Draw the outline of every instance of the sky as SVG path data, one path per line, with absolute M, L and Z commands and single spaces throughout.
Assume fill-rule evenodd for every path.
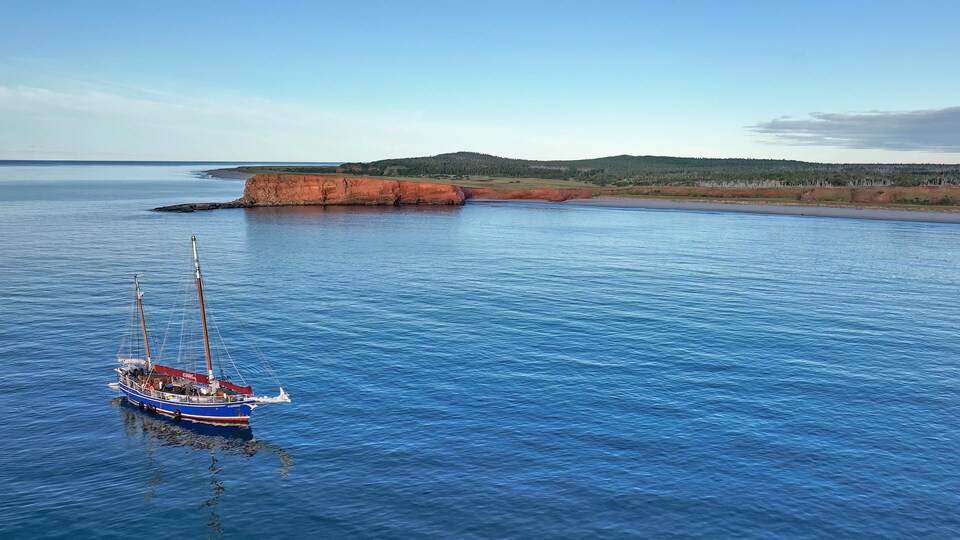
M 799 2 L 588 1 L 368 2 L 196 2 L 0 1 L 0 159 L 283 161 L 364 161 L 466 150 L 527 159 L 577 159 L 621 154 L 792 159 L 822 162 L 960 162 L 960 2 L 808 1 Z

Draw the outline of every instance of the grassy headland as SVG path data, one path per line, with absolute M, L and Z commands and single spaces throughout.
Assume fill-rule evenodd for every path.
M 555 201 L 574 199 L 599 198 L 732 202 L 779 203 L 813 206 L 892 208 L 960 212 L 960 165 L 916 164 L 831 164 L 781 160 L 684 158 L 651 156 L 617 156 L 584 160 L 556 161 L 536 161 L 504 158 L 471 152 L 459 152 L 428 157 L 391 159 L 362 163 L 346 163 L 334 166 L 247 166 L 210 172 L 220 177 L 260 175 L 275 177 L 269 181 L 275 183 L 305 175 L 317 179 L 329 177 L 376 180 L 395 180 L 427 184 L 441 184 L 461 188 L 466 199 L 541 199 Z
M 283 166 L 239 167 L 240 171 L 248 173 L 348 174 L 445 182 L 470 187 L 501 186 L 505 188 L 675 186 L 733 188 L 894 186 L 960 186 L 960 165 L 914 164 L 831 164 L 784 160 L 746 159 L 716 159 L 626 155 L 580 160 L 538 161 L 506 158 L 471 152 L 457 152 L 428 157 L 388 159 L 363 163 L 347 163 L 337 166 Z

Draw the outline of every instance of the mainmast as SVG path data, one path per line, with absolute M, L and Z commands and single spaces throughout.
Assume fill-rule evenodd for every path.
M 212 359 L 208 333 L 203 296 L 203 290 L 200 266 L 198 256 L 196 236 L 192 236 L 192 247 L 195 269 L 195 273 L 199 302 L 203 336 L 208 377 L 210 384 L 214 384 L 215 380 L 212 363 Z
M 142 330 L 145 348 L 145 352 L 146 356 L 145 360 L 146 364 L 146 368 L 149 372 L 151 368 L 151 356 L 146 323 L 145 324 L 144 310 L 142 300 L 144 294 L 139 285 L 138 276 L 136 273 L 134 276 L 136 295 Z

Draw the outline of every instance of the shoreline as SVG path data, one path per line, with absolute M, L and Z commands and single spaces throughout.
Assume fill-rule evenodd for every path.
M 234 168 L 222 168 L 216 169 L 205 170 L 201 172 L 208 178 L 231 180 L 241 180 L 245 181 L 255 175 L 254 174 L 242 172 Z
M 333 205 L 385 206 L 390 205 L 458 205 L 474 203 L 483 204 L 506 202 L 514 204 L 554 204 L 574 206 L 705 212 L 731 212 L 753 214 L 802 216 L 960 224 L 960 205 L 886 204 L 889 194 L 879 190 L 880 200 L 859 199 L 856 203 L 806 198 L 802 201 L 776 198 L 780 191 L 761 190 L 744 194 L 736 192 L 728 198 L 703 197 L 701 193 L 642 193 L 619 194 L 579 188 L 535 188 L 504 191 L 496 189 L 471 187 L 444 183 L 353 176 L 349 175 L 328 176 L 264 174 L 256 175 L 228 168 L 203 171 L 208 178 L 245 180 L 244 196 L 234 201 L 215 203 L 188 203 L 156 208 L 157 211 L 188 212 L 228 208 Z
M 703 212 L 741 213 L 754 214 L 880 220 L 956 224 L 960 224 L 960 212 L 953 210 L 910 209 L 862 208 L 843 206 L 835 206 L 754 202 L 722 202 L 690 201 L 671 199 L 644 199 L 593 198 L 589 199 L 571 199 L 560 202 L 554 202 L 542 200 L 518 200 L 472 199 L 467 204 L 474 203 L 547 204 L 556 205 L 630 209 L 669 210 Z
M 742 213 L 747 214 L 856 219 L 951 224 L 960 224 L 960 212 L 950 211 L 899 210 L 876 208 L 857 208 L 830 206 L 815 206 L 768 203 L 725 203 L 671 200 L 598 198 L 594 199 L 573 199 L 558 202 L 541 199 L 478 199 L 466 200 L 467 205 L 501 204 L 514 205 L 542 205 L 580 207 L 721 213 Z M 326 205 L 292 204 L 250 205 L 240 201 L 221 203 L 190 203 L 154 208 L 153 211 L 185 213 L 223 209 L 282 208 L 289 207 L 300 208 L 313 206 L 323 208 L 328 206 L 369 208 L 377 205 Z M 402 205 L 435 207 L 437 205 Z

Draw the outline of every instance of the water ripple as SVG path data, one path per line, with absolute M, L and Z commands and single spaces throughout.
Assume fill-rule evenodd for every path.
M 438 209 L 265 209 L 172 215 L 150 213 L 144 209 L 186 199 L 229 199 L 239 194 L 239 183 L 194 179 L 186 168 L 91 171 L 49 169 L 0 175 L 0 386 L 6 420 L 0 431 L 0 536 L 120 536 L 134 515 L 143 529 L 190 536 L 505 537 L 632 536 L 769 537 L 956 537 L 960 528 L 960 453 L 959 356 L 960 226 L 795 217 L 497 204 Z M 170 315 L 190 233 L 199 234 L 207 261 L 210 303 L 234 356 L 260 392 L 270 391 L 271 380 L 247 344 L 252 333 L 295 401 L 291 406 L 257 409 L 251 433 L 203 433 L 115 404 L 105 386 L 127 312 L 130 274 L 142 272 L 157 333 Z

